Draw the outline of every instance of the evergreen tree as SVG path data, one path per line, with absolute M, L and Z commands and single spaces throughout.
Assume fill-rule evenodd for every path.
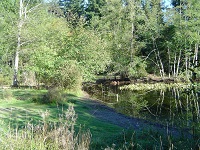
M 101 12 L 102 7 L 105 6 L 106 2 L 105 0 L 88 0 L 88 2 L 85 9 L 86 17 L 87 20 L 91 20 L 92 17 L 102 17 L 103 15 Z
M 83 19 L 85 14 L 84 12 L 85 6 L 84 0 L 59 0 L 59 6 L 62 10 L 64 14 L 64 16 L 67 20 L 69 22 L 74 26 L 76 26 L 80 20 L 81 16 Z

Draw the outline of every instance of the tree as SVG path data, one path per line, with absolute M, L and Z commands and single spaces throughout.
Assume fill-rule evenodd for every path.
M 86 20 L 90 21 L 90 20 L 95 17 L 99 18 L 97 17 L 102 17 L 103 15 L 101 11 L 101 10 L 105 5 L 106 7 L 106 1 L 104 0 L 88 0 L 88 3 L 86 5 L 85 12 L 86 16 Z
M 198 10 L 200 5 L 198 1 L 192 0 L 189 0 L 185 1 L 178 1 L 177 5 L 174 5 L 174 8 L 170 10 L 171 14 L 169 18 L 169 25 L 173 24 L 175 30 L 174 31 L 174 36 L 175 37 L 171 38 L 169 48 L 173 50 L 171 53 L 171 58 L 174 59 L 173 64 L 172 71 L 174 76 L 176 77 L 181 74 L 183 74 L 188 80 L 191 75 L 191 71 L 189 70 L 195 68 L 198 64 L 198 58 L 199 52 L 198 54 L 199 36 L 199 31 L 198 33 L 199 27 L 198 28 L 200 16 L 198 14 Z
M 66 88 L 70 88 L 78 86 L 80 87 L 82 79 L 84 79 L 84 81 L 93 79 L 95 75 L 99 73 L 104 71 L 106 67 L 110 62 L 110 54 L 106 50 L 106 43 L 100 38 L 99 34 L 91 30 L 84 28 L 84 23 L 79 22 L 79 24 L 75 28 L 69 24 L 71 23 L 66 22 L 65 18 L 59 18 L 53 15 L 48 14 L 45 10 L 41 10 L 34 14 L 29 15 L 30 20 L 30 24 L 27 28 L 28 31 L 26 35 L 29 40 L 32 36 L 34 42 L 29 43 L 28 47 L 29 51 L 25 54 L 26 58 L 25 59 L 29 58 L 26 64 L 26 68 L 33 71 L 37 73 L 37 79 L 49 86 L 62 86 Z
M 145 73 L 145 64 L 140 57 L 138 57 L 139 52 L 144 43 L 138 41 L 138 28 L 142 22 L 143 18 L 143 12 L 138 1 L 124 1 L 116 0 L 118 1 L 110 0 L 100 9 L 101 18 L 93 17 L 91 21 L 91 26 L 101 34 L 103 39 L 108 42 L 109 47 L 108 48 L 112 56 L 112 61 L 107 70 L 108 73 L 115 74 L 119 74 L 123 77 L 127 76 L 131 77 L 132 76 L 143 76 Z
M 24 26 L 26 22 L 28 13 L 31 13 L 38 5 L 37 6 L 38 1 L 27 1 L 23 0 L 15 1 L 15 3 L 11 3 L 13 2 L 8 0 L 6 3 L 1 3 L 3 6 L 5 11 L 8 12 L 8 16 L 7 17 L 15 16 L 14 19 L 15 20 L 10 20 L 10 23 L 14 25 L 14 29 L 16 26 L 16 32 L 17 30 L 16 36 L 17 34 L 16 41 L 16 48 L 14 52 L 14 69 L 13 82 L 13 86 L 18 86 L 18 77 L 19 59 L 19 54 L 22 49 L 22 45 L 24 44 L 25 40 L 23 37 L 22 31 Z M 11 6 L 10 9 L 8 9 L 6 4 L 11 4 L 12 8 Z
M 163 18 L 162 4 L 160 0 L 150 0 L 148 1 L 143 1 L 142 5 L 142 9 L 143 9 L 145 13 L 145 17 L 144 26 L 143 25 L 140 34 L 141 40 L 143 40 L 146 46 L 142 50 L 142 54 L 146 57 L 145 60 L 147 61 L 148 65 L 149 66 L 155 65 L 154 66 L 156 67 L 152 68 L 153 67 L 147 67 L 149 73 L 160 74 L 161 78 L 165 76 L 165 65 L 163 61 L 163 57 L 164 58 L 166 54 L 164 50 L 163 51 L 164 36 L 163 38 L 164 23 Z
M 59 6 L 61 10 L 62 10 L 64 15 L 63 15 L 67 20 L 68 23 L 69 21 L 71 25 L 76 26 L 80 20 L 80 18 L 84 18 L 84 10 L 85 4 L 84 0 L 59 0 Z
M 16 20 L 16 9 L 14 1 L 6 0 L 0 2 L 0 43 L 0 62 L 1 74 L 2 74 L 4 79 L 8 78 L 11 79 L 11 73 L 13 76 L 13 73 L 11 71 L 13 64 L 13 56 L 14 50 L 16 46 L 16 38 L 15 34 L 16 28 L 15 24 Z M 11 84 L 11 83 L 7 81 L 6 84 Z

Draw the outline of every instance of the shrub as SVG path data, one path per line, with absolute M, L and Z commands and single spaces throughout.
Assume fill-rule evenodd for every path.
M 54 63 L 53 67 L 49 69 L 49 70 L 45 68 L 45 69 L 40 68 L 42 71 L 37 72 L 38 76 L 37 79 L 43 82 L 46 86 L 51 87 L 59 87 L 67 89 L 71 89 L 76 90 L 81 88 L 82 79 L 81 70 L 80 70 L 76 61 L 72 61 L 64 60 L 61 58 L 57 60 Z
M 5 76 L 1 74 L 0 75 L 0 84 L 1 86 L 6 85 L 10 85 L 11 83 L 11 78 L 9 76 Z
M 63 89 L 56 87 L 52 87 L 54 88 L 50 88 L 48 89 L 48 93 L 46 94 L 46 98 L 49 103 L 60 103 L 64 101 L 65 99 L 66 101 L 66 96 L 65 98 Z
M 62 66 L 61 65 L 57 71 L 59 73 L 55 75 L 56 83 L 54 83 L 61 87 L 63 87 L 67 89 L 80 89 L 81 87 L 82 80 L 81 75 L 82 77 L 80 69 L 78 68 L 78 64 L 74 61 L 67 61 L 69 62 L 65 62 Z
M 61 103 L 65 101 L 66 99 L 65 91 L 61 88 L 57 87 L 51 87 L 53 88 L 49 88 L 47 93 L 43 95 L 38 95 L 32 98 L 32 101 L 38 103 L 46 104 L 53 103 Z

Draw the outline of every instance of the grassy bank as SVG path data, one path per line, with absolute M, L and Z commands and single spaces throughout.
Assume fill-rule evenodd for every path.
M 87 149 L 98 150 L 107 148 L 112 149 L 170 149 L 182 148 L 185 149 L 193 146 L 193 144 L 190 139 L 180 139 L 182 138 L 175 139 L 169 135 L 168 136 L 153 130 L 147 128 L 141 131 L 136 132 L 131 129 L 124 129 L 118 126 L 109 123 L 94 117 L 91 113 L 91 107 L 88 106 L 87 102 L 73 93 L 69 94 L 65 94 L 65 100 L 60 103 L 45 104 L 40 102 L 48 92 L 45 90 L 21 89 L 9 89 L 3 90 L 0 90 L 0 137 L 1 146 L 4 145 L 3 149 L 38 149 L 40 150 L 49 148 L 54 149 L 72 149 L 72 147 L 76 149 Z M 69 109 L 69 106 L 73 106 L 73 109 Z M 67 148 L 66 145 L 72 146 Z M 62 141 L 68 141 L 67 143 Z
M 89 130 L 92 135 L 92 139 L 90 145 L 95 149 L 102 147 L 106 147 L 110 145 L 115 142 L 116 138 L 122 133 L 123 129 L 117 126 L 110 124 L 106 122 L 103 122 L 97 119 L 89 113 L 89 109 L 85 103 L 85 102 L 76 96 L 72 94 L 65 95 L 67 98 L 65 102 L 61 104 L 46 104 L 34 103 L 31 101 L 38 97 L 43 97 L 41 96 L 48 92 L 44 90 L 37 91 L 39 90 L 23 89 L 24 90 L 18 89 L 11 90 L 12 89 L 0 90 L 0 111 L 1 117 L 0 115 L 1 126 L 2 130 L 6 131 L 10 128 L 14 129 L 18 128 L 19 129 L 26 127 L 27 124 L 31 124 L 35 125 L 39 124 L 43 124 L 44 121 L 42 115 L 44 112 L 48 112 L 49 114 L 47 122 L 50 123 L 54 123 L 59 122 L 60 115 L 67 111 L 68 107 L 71 105 L 73 106 L 77 115 L 77 119 L 75 125 L 75 129 L 77 133 L 80 128 L 85 132 Z

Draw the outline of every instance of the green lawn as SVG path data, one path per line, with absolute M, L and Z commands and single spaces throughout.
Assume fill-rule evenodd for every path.
M 73 105 L 78 118 L 76 122 L 76 130 L 78 131 L 80 127 L 84 130 L 90 130 L 92 137 L 91 146 L 95 149 L 101 149 L 99 148 L 104 147 L 110 146 L 118 141 L 117 137 L 121 137 L 122 132 L 123 134 L 123 129 L 119 127 L 97 119 L 89 113 L 89 108 L 85 102 L 78 97 L 72 94 L 67 94 L 67 101 L 60 105 L 54 104 L 41 104 L 32 102 L 32 98 L 43 96 L 47 91 L 45 90 L 21 89 L 8 89 L 5 91 L 0 89 L 0 116 L 1 126 L 4 130 L 8 129 L 8 124 L 13 128 L 22 128 L 28 123 L 36 124 L 40 124 L 43 120 L 41 116 L 42 112 L 48 111 L 50 113 L 49 122 L 58 122 L 59 114 L 63 114 L 67 110 L 69 105 Z

